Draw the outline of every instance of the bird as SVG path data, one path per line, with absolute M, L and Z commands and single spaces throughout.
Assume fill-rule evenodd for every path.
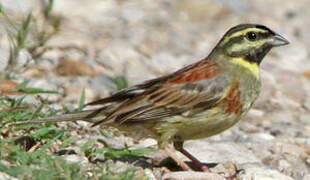
M 102 99 L 88 103 L 87 106 L 91 106 L 95 105 L 100 107 L 93 110 L 89 110 L 76 114 L 69 114 L 55 118 L 70 120 L 82 120 L 97 119 L 93 126 L 108 126 L 115 127 L 135 138 L 144 138 L 148 137 L 156 139 L 158 143 L 158 148 L 163 150 L 185 170 L 193 170 L 188 165 L 177 157 L 171 149 L 171 147 L 185 155 L 189 159 L 202 171 L 210 171 L 209 168 L 183 148 L 184 141 L 204 138 L 216 135 L 233 126 L 246 115 L 259 95 L 261 89 L 260 64 L 267 53 L 274 47 L 283 46 L 289 44 L 289 41 L 266 26 L 258 24 L 239 24 L 229 29 L 219 41 L 208 56 L 197 62 L 187 66 L 169 74 L 153 79 L 144 82 L 122 90 Z

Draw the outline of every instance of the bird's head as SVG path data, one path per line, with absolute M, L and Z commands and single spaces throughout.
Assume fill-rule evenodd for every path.
M 271 30 L 265 26 L 256 24 L 241 24 L 229 29 L 217 45 L 216 49 L 220 49 L 226 56 L 231 57 L 241 58 L 251 63 L 260 64 L 265 55 L 269 52 L 271 48 L 286 45 L 290 43 L 280 35 Z

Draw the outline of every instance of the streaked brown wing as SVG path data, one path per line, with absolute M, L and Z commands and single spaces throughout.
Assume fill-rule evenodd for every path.
M 120 114 L 118 110 L 117 112 L 111 116 L 115 116 L 115 122 L 121 123 L 129 121 L 140 121 L 161 119 L 162 118 L 171 116 L 184 114 L 186 111 L 188 116 L 200 110 L 204 110 L 214 106 L 218 103 L 222 96 L 220 94 L 216 94 L 206 93 L 202 87 L 198 84 L 191 84 L 191 86 L 187 86 L 181 85 L 177 87 L 173 87 L 169 86 L 162 87 L 155 91 L 147 95 L 143 100 L 142 106 Z M 127 103 L 123 105 L 126 107 Z M 129 100 L 128 104 L 131 102 Z
M 119 123 L 123 123 L 129 121 L 137 121 L 158 119 L 184 113 L 186 112 L 193 113 L 209 108 L 217 104 L 223 96 L 224 91 L 229 85 L 229 83 L 220 70 L 218 66 L 215 62 L 208 60 L 204 60 L 188 66 L 170 75 L 148 81 L 144 83 L 124 90 L 109 97 L 89 104 L 101 104 L 117 102 L 117 105 L 114 110 L 108 113 L 105 119 L 95 124 L 116 122 Z

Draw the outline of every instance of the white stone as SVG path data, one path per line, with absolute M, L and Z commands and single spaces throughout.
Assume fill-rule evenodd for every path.
M 258 167 L 255 167 L 251 168 L 245 169 L 245 172 L 242 174 L 241 174 L 239 179 L 242 180 L 278 180 L 292 180 L 294 179 L 290 177 L 283 174 L 278 171 L 269 169 L 266 169 Z
M 172 172 L 164 174 L 163 178 L 161 179 L 166 180 L 225 180 L 225 178 L 215 173 L 200 172 L 184 171 L 180 171 L 178 172 Z
M 6 173 L 0 172 L 0 180 L 18 180 L 18 179 L 7 174 Z
M 199 140 L 195 141 L 189 141 L 185 142 L 185 149 L 187 150 L 198 159 L 202 162 L 207 163 L 218 163 L 223 162 L 230 161 L 238 163 L 260 163 L 260 160 L 244 146 L 241 144 L 239 144 L 231 142 L 215 142 L 213 141 L 211 142 L 203 140 Z M 189 160 L 183 156 L 182 156 L 185 161 Z

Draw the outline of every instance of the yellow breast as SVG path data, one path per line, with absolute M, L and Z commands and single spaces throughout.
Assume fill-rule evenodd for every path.
M 239 65 L 247 69 L 258 79 L 260 78 L 260 73 L 258 64 L 254 62 L 250 62 L 240 57 L 235 57 L 237 58 L 233 58 L 232 61 L 233 64 Z

